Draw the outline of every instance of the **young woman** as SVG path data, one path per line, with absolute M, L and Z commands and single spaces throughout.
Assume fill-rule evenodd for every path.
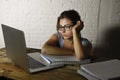
M 91 52 L 92 46 L 90 42 L 86 39 L 81 37 L 80 31 L 82 30 L 84 26 L 82 21 L 77 11 L 73 10 L 69 10 L 62 12 L 58 18 L 57 27 L 57 33 L 53 34 L 48 41 L 46 41 L 42 48 L 42 53 L 54 55 L 75 55 L 77 59 L 80 59 L 78 60 L 83 59 L 89 57 Z

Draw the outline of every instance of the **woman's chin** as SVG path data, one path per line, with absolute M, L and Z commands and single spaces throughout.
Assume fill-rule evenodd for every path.
M 64 37 L 64 39 L 69 39 L 65 37 Z
M 64 37 L 64 39 L 71 39 L 68 37 Z

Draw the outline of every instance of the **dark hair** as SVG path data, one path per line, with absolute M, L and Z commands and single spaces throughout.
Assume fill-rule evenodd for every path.
M 82 25 L 80 26 L 83 26 L 83 23 L 80 16 L 78 12 L 74 10 L 65 10 L 67 11 L 63 11 L 58 18 L 57 23 L 57 29 L 58 31 L 58 27 L 60 19 L 66 18 L 71 20 L 74 26 L 76 24 L 78 20 L 81 21 Z

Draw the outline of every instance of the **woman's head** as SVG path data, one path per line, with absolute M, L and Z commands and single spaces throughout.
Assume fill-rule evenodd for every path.
M 66 18 L 71 20 L 74 26 L 79 19 L 80 21 L 80 17 L 77 11 L 73 10 L 69 10 L 67 11 L 62 12 L 58 19 L 61 19 Z
M 57 30 L 61 33 L 64 38 L 66 37 L 67 38 L 71 38 L 72 36 L 72 31 L 71 30 L 73 26 L 78 22 L 76 21 L 81 21 L 81 26 L 83 26 L 82 22 L 83 23 L 81 20 L 80 16 L 77 11 L 73 10 L 66 10 L 68 11 L 63 11 L 58 18 L 57 26 Z

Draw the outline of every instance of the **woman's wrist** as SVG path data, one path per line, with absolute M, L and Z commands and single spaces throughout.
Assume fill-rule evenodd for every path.
M 75 28 L 73 27 L 72 31 L 74 35 L 75 33 L 78 34 L 80 33 L 80 30 L 77 28 Z

